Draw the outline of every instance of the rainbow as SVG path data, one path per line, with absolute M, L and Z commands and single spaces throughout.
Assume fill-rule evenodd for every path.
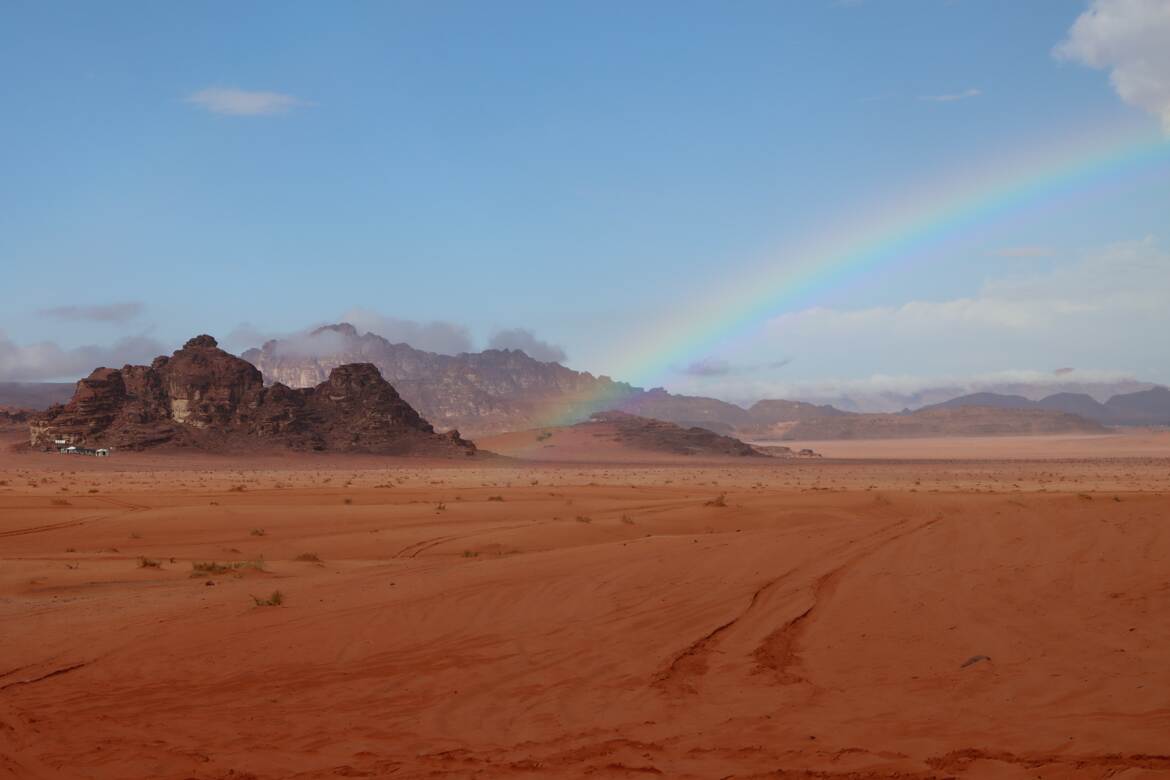
M 972 227 L 1116 182 L 1123 182 L 1136 173 L 1157 172 L 1170 160 L 1170 142 L 1146 129 L 1103 132 L 1091 138 L 1044 146 L 932 182 L 894 206 L 874 209 L 863 219 L 821 230 L 804 242 L 770 254 L 781 261 L 769 261 L 698 303 L 687 302 L 685 314 L 659 323 L 623 350 L 613 366 L 615 376 L 648 386 L 661 381 L 676 366 L 710 354 L 754 332 L 771 319 L 799 305 L 815 304 L 818 294 L 922 252 Z M 593 392 L 568 394 L 542 415 L 550 426 L 579 419 L 584 409 L 604 407 L 617 393 L 612 387 Z

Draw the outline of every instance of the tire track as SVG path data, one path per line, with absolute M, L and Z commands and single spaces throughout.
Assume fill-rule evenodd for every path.
M 445 543 L 474 537 L 497 531 L 511 530 L 534 527 L 530 524 L 516 524 L 518 525 L 497 526 L 466 534 L 435 537 L 419 541 L 408 545 L 392 556 L 392 558 L 415 558 L 424 551 Z
M 149 506 L 130 503 L 104 497 L 94 497 L 100 500 L 111 504 L 122 509 L 122 511 L 91 515 L 73 520 L 4 531 L 0 531 L 0 538 L 5 538 L 77 527 L 93 521 L 117 517 L 134 512 L 149 510 Z
M 816 578 L 807 595 L 808 606 L 766 636 L 751 654 L 756 662 L 756 671 L 774 671 L 783 685 L 804 680 L 791 672 L 790 667 L 797 661 L 796 644 L 815 608 L 826 599 L 847 570 L 887 545 L 933 525 L 937 518 L 899 532 L 910 520 L 901 520 L 857 540 L 850 540 L 828 551 L 825 557 L 832 559 L 860 542 L 869 544 L 865 549 L 852 555 L 842 564 Z M 673 657 L 669 664 L 652 678 L 652 683 L 659 688 L 678 688 L 687 692 L 696 692 L 695 686 L 688 679 L 702 677 L 708 669 L 707 658 L 726 635 L 757 611 L 762 600 L 798 571 L 794 568 L 763 584 L 754 591 L 746 606 L 739 614 L 697 639 Z M 793 595 L 801 594 L 798 588 Z

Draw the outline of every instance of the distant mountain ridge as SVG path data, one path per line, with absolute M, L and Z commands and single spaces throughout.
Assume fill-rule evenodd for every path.
M 877 423 L 867 415 L 800 401 L 765 399 L 747 408 L 714 398 L 671 394 L 660 387 L 648 390 L 602 376 L 579 372 L 556 363 L 538 361 L 519 350 L 495 350 L 446 356 L 391 342 L 373 333 L 361 334 L 347 322 L 322 327 L 295 339 L 270 341 L 241 355 L 260 369 L 267 383 L 279 382 L 295 388 L 317 385 L 337 364 L 371 362 L 411 405 L 439 429 L 457 428 L 473 438 L 582 421 L 597 412 L 618 411 L 688 427 L 702 427 L 719 434 L 741 436 L 761 440 L 792 438 L 791 429 L 804 425 L 805 433 L 812 433 L 816 421 L 837 420 L 819 423 L 825 433 L 863 428 L 900 434 L 914 427 L 905 422 Z M 1006 415 L 1001 423 L 993 423 L 982 411 L 980 423 L 943 420 L 947 415 L 918 417 L 920 431 L 929 431 L 934 421 L 940 436 L 953 429 L 969 436 L 974 429 L 1009 434 L 1015 424 L 1020 434 L 1035 431 L 1101 430 L 1095 422 L 1067 420 L 1060 415 L 1078 413 L 1061 408 L 1032 407 L 1033 402 L 1022 396 L 1009 397 L 989 393 L 971 397 L 987 408 L 1030 409 L 1053 414 Z
M 1104 425 L 1170 425 L 1170 389 L 1159 385 L 1147 390 L 1115 395 L 1102 403 L 1086 394 L 1078 393 L 1059 393 L 1034 401 L 1022 396 L 991 393 L 979 393 L 961 396 L 923 409 L 949 409 L 971 406 L 991 407 L 1003 409 L 1041 409 L 1073 414 Z
M 1103 425 L 1076 415 L 1048 409 L 977 405 L 961 405 L 953 407 L 938 406 L 900 414 L 888 413 L 844 414 L 839 416 L 815 418 L 799 422 L 787 429 L 780 438 L 789 441 L 806 441 L 852 439 L 878 439 L 1061 434 L 1102 434 L 1107 430 Z
M 619 411 L 689 427 L 699 426 L 720 434 L 773 435 L 777 425 L 818 416 L 844 414 L 836 409 L 793 401 L 765 400 L 747 409 L 718 399 L 672 394 L 661 388 L 645 389 L 601 375 L 576 371 L 554 362 L 541 362 L 518 350 L 497 350 L 449 355 L 428 352 L 369 333 L 361 334 L 349 323 L 322 326 L 296 339 L 267 341 L 262 347 L 244 351 L 241 357 L 259 368 L 268 384 L 279 383 L 296 388 L 316 386 L 335 366 L 356 362 L 372 362 L 410 405 L 439 429 L 456 428 L 473 437 L 587 420 L 595 412 Z

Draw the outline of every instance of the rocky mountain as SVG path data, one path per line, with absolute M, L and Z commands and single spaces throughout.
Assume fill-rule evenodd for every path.
M 1136 392 L 1114 395 L 1103 403 L 1084 393 L 1057 393 L 1035 401 L 1019 395 L 1004 395 L 992 393 L 980 393 L 962 396 L 924 408 L 929 409 L 950 409 L 971 406 L 993 407 L 1009 409 L 1039 409 L 1057 411 L 1075 415 L 1106 425 L 1170 425 L 1170 389 L 1157 386 Z
M 1074 415 L 1052 410 L 963 405 L 955 407 L 935 407 L 902 414 L 877 413 L 869 414 L 848 414 L 822 417 L 799 422 L 787 429 L 780 438 L 786 440 L 807 440 L 956 437 L 961 436 L 1028 435 L 1079 433 L 1091 434 L 1107 432 L 1100 424 Z
M 540 362 L 517 350 L 495 350 L 451 356 L 422 351 L 403 343 L 394 344 L 370 332 L 360 336 L 352 325 L 343 323 L 319 328 L 296 341 L 271 340 L 260 348 L 245 351 L 241 356 L 260 369 L 267 383 L 282 383 L 294 388 L 310 387 L 322 381 L 335 366 L 364 361 L 375 365 L 387 381 L 394 385 L 403 398 L 439 428 L 459 428 L 475 435 L 536 427 L 557 419 L 585 419 L 590 413 L 618 404 L 642 391 L 609 378 L 575 371 L 555 363 Z
M 78 383 L 72 399 L 34 416 L 28 424 L 33 447 L 47 447 L 60 438 L 75 444 L 139 449 L 166 443 L 212 450 L 246 450 L 284 448 L 296 450 L 436 455 L 471 454 L 476 448 L 454 432 L 440 435 L 408 404 L 369 362 L 334 366 L 322 382 L 311 388 L 292 389 L 280 383 L 265 387 L 261 373 L 253 365 L 218 348 L 215 338 L 204 335 L 193 338 L 170 357 L 157 357 L 150 366 L 127 365 L 120 369 L 99 368 Z

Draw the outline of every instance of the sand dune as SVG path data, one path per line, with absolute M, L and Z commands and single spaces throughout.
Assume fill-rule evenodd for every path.
M 1170 623 L 1169 459 L 1155 458 L 1006 461 L 785 461 L 753 459 L 714 463 L 452 465 L 343 456 L 274 458 L 258 463 L 219 457 L 128 455 L 107 460 L 6 454 L 0 466 L 0 778 L 635 777 L 1065 778 L 1170 777 Z M 195 577 L 192 562 L 262 562 Z M 254 605 L 277 589 L 285 596 L 279 608 Z

